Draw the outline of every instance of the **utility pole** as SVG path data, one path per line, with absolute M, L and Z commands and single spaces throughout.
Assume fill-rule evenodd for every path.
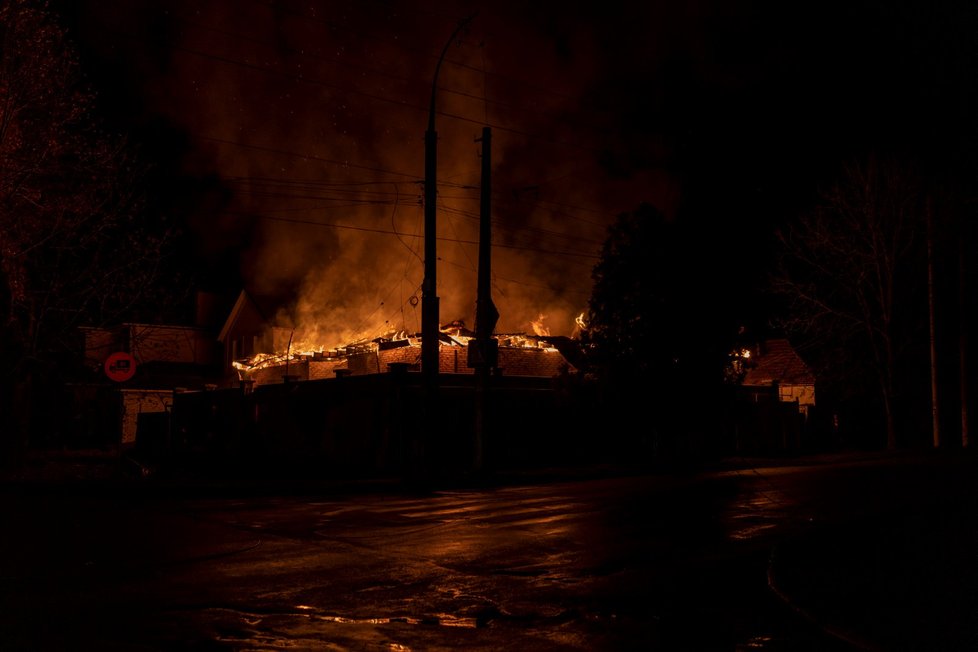
M 928 196 L 926 201 L 927 259 L 928 290 L 929 328 L 930 363 L 932 410 L 932 425 L 933 447 L 938 448 L 941 442 L 938 395 L 937 363 L 935 317 L 934 275 L 933 235 L 933 212 L 932 199 Z
M 435 126 L 437 79 L 448 48 L 461 29 L 471 21 L 474 15 L 461 21 L 445 44 L 437 62 L 432 83 L 428 124 L 425 136 L 424 226 L 424 278 L 422 284 L 422 344 L 421 367 L 426 406 L 422 428 L 416 441 L 415 462 L 424 466 L 426 457 L 425 442 L 435 430 L 437 422 L 437 399 L 438 387 L 440 335 L 439 300 L 437 293 L 437 258 L 436 241 L 437 237 L 436 214 L 437 180 L 437 134 Z
M 958 270 L 959 352 L 959 378 L 961 425 L 961 442 L 962 448 L 967 449 L 969 445 L 968 402 L 967 348 L 967 315 L 968 305 L 966 289 L 965 254 L 965 224 L 962 217 L 961 227 L 958 239 Z
M 482 472 L 485 464 L 485 446 L 487 415 L 486 407 L 490 373 L 497 364 L 497 343 L 492 336 L 498 317 L 498 312 L 491 298 L 491 128 L 483 127 L 481 140 L 483 146 L 481 176 L 479 256 L 478 263 L 476 324 L 476 339 L 468 345 L 468 365 L 476 369 L 474 458 L 473 465 L 476 472 Z

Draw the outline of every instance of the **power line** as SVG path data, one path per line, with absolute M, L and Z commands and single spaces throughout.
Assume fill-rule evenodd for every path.
M 459 244 L 458 247 L 462 252 L 469 264 L 471 270 L 475 272 L 476 267 L 471 258 L 467 250 Z M 458 234 L 453 221 L 449 213 L 448 218 L 449 226 L 458 240 Z
M 303 195 L 285 192 L 256 191 L 248 190 L 247 193 L 251 196 L 276 199 L 314 200 L 319 201 L 346 201 L 355 203 L 343 205 L 332 204 L 323 206 L 315 206 L 268 209 L 268 212 L 291 212 L 322 209 L 332 209 L 348 206 L 389 205 L 392 201 L 384 199 L 352 199 L 346 196 L 333 198 L 326 195 Z M 584 242 L 600 247 L 601 242 L 595 239 L 532 226 L 515 226 L 495 217 L 492 222 L 500 228 L 516 232 L 533 232 L 545 235 Z M 343 190 L 331 187 L 331 192 L 344 192 L 348 194 L 371 194 L 398 198 L 399 194 L 386 191 Z M 480 217 L 474 213 L 440 203 L 440 210 L 476 220 Z M 476 200 L 479 197 L 453 196 L 439 195 L 439 200 L 449 199 Z M 568 218 L 597 226 L 604 226 L 569 214 Z M 397 189 L 397 182 L 384 182 L 390 184 Z M 287 187 L 293 187 L 288 183 L 282 183 Z M 309 186 L 303 185 L 298 187 L 304 188 Z
M 343 224 L 291 218 L 279 217 L 258 213 L 229 210 L 218 211 L 223 214 L 235 215 L 286 223 L 301 224 L 320 227 L 352 230 L 387 235 L 398 235 L 412 237 L 417 237 L 405 232 Z M 599 259 L 600 255 L 581 252 L 559 251 L 535 247 L 523 246 L 504 243 L 492 243 L 494 248 L 530 251 L 541 254 L 579 258 Z M 477 245 L 478 241 L 438 236 L 437 241 Z
M 342 208 L 359 208 L 369 206 L 398 206 L 398 200 L 365 200 L 360 202 L 343 204 L 328 204 L 312 206 L 265 208 L 260 209 L 265 213 L 286 213 L 309 212 Z M 530 232 L 552 237 L 574 240 L 600 247 L 602 243 L 591 238 L 558 232 L 553 230 L 523 225 L 519 226 L 506 223 L 494 218 L 492 223 L 497 227 L 518 234 Z M 439 210 L 449 214 L 453 214 L 475 220 L 479 218 L 472 213 L 446 206 L 440 206 Z M 305 199 L 313 199 L 329 201 L 327 197 L 308 197 L 296 196 L 283 193 L 281 194 L 257 195 L 264 198 Z M 337 198 L 336 201 L 349 201 L 349 198 Z M 421 236 L 414 234 L 415 238 Z M 401 235 L 395 231 L 395 235 Z
M 310 15 L 287 10 L 278 5 L 260 0 L 252 0 L 252 2 L 294 17 L 319 23 L 346 33 L 386 43 L 406 51 L 421 55 L 432 60 L 437 60 L 439 55 L 429 51 L 409 46 L 400 41 L 387 38 L 359 30 L 349 25 Z M 488 72 L 489 75 L 516 82 L 534 91 L 543 92 L 552 96 L 574 101 L 579 99 L 571 95 L 548 88 L 536 82 L 528 81 L 502 73 L 494 72 Z M 446 56 L 443 63 L 482 74 L 486 71 L 470 64 Z M 451 19 L 457 24 L 457 20 Z
M 411 105 L 378 95 L 372 94 L 323 81 L 306 79 L 300 75 L 293 75 L 261 66 L 226 57 L 201 52 L 187 48 L 183 48 L 186 52 L 209 58 L 231 65 L 237 65 L 274 75 L 278 75 L 309 83 L 324 85 L 346 92 L 359 93 L 378 100 L 421 110 L 428 108 L 415 105 Z M 300 158 L 328 163 L 344 167 L 375 171 L 410 178 L 417 179 L 416 175 L 364 165 L 355 164 L 348 161 L 340 161 L 319 156 L 286 151 L 281 149 L 256 145 L 250 145 L 225 139 L 203 136 L 204 140 L 229 144 L 256 150 L 288 155 Z M 533 200 L 535 204 L 553 206 L 566 210 L 590 212 L 601 215 L 610 215 L 606 210 L 538 199 Z M 266 42 L 229 31 L 202 25 L 178 16 L 178 20 L 202 29 L 212 29 L 233 37 L 253 40 L 271 46 Z M 497 129 L 523 135 L 529 138 L 539 139 L 560 144 L 562 142 L 548 139 L 541 136 L 524 131 L 496 125 Z M 566 217 L 599 226 L 606 226 L 595 222 L 590 222 L 577 216 L 570 215 Z M 452 117 L 475 123 L 480 122 L 465 117 L 442 113 L 447 117 Z M 387 76 L 405 81 L 410 81 L 392 74 Z M 380 71 L 370 68 L 364 68 L 379 74 L 385 74 Z M 469 94 L 475 99 L 486 100 L 486 98 Z M 578 147 L 589 148 L 573 143 L 564 143 Z M 493 191 L 494 196 L 499 196 L 503 191 Z M 447 88 L 442 90 L 446 92 L 460 92 Z M 458 187 L 471 188 L 461 183 Z M 341 62 L 335 61 L 339 65 L 346 65 Z M 178 50 L 181 46 L 173 45 Z M 268 3 L 260 3 L 267 7 Z M 325 61 L 322 57 L 316 58 Z
M 250 185 L 252 180 L 272 186 L 281 185 L 288 187 L 306 188 L 314 190 L 319 186 L 338 192 L 344 192 L 352 194 L 372 194 L 391 197 L 394 193 L 387 191 L 342 190 L 341 186 L 354 187 L 368 185 L 406 183 L 393 181 L 333 182 L 306 180 L 296 181 L 263 177 L 231 177 L 230 182 Z M 559 214 L 576 221 L 605 229 L 608 223 L 589 220 L 576 215 L 559 213 L 557 209 L 586 212 L 611 218 L 617 217 L 609 211 L 576 204 L 570 204 L 535 198 L 528 201 L 539 210 L 543 210 L 555 215 Z M 437 186 L 457 189 L 479 191 L 480 187 L 475 185 L 441 181 Z M 478 201 L 479 196 L 453 195 L 439 194 L 439 199 L 449 199 Z M 496 198 L 506 198 L 510 194 L 505 190 L 494 190 L 491 195 Z M 289 155 L 304 158 L 311 158 L 307 155 L 294 152 Z M 422 181 L 410 181 L 415 185 L 422 186 Z M 394 171 L 386 171 L 392 174 L 404 174 Z M 239 144 L 243 147 L 254 147 L 246 144 Z M 224 141 L 230 144 L 238 144 L 232 141 Z M 287 152 L 277 150 L 285 155 Z
M 344 92 L 360 95 L 377 101 L 415 110 L 426 114 L 430 113 L 430 107 L 391 98 L 319 80 L 313 80 L 300 75 L 283 72 L 213 54 L 205 53 L 182 46 L 174 46 L 174 50 L 180 51 L 197 56 L 236 66 L 286 78 L 302 83 L 330 88 Z M 486 123 L 481 120 L 468 117 L 440 109 L 436 109 L 434 113 L 442 117 L 480 126 L 489 126 L 498 131 L 520 135 L 530 139 L 550 144 L 578 149 L 601 155 L 603 150 L 568 141 L 549 138 L 526 131 L 494 123 Z
M 395 197 L 394 204 L 390 218 L 392 231 L 396 234 L 398 239 L 402 244 L 412 254 L 423 264 L 423 257 L 414 249 L 412 249 L 396 230 L 396 224 L 395 219 L 398 206 L 399 197 Z M 393 184 L 396 193 L 397 190 L 397 183 Z M 414 235 L 415 239 L 417 240 L 417 235 Z
M 261 151 L 332 164 L 340 167 L 358 169 L 405 177 L 418 180 L 417 175 L 371 166 L 362 165 L 328 158 L 265 146 L 249 144 L 206 135 L 196 134 L 196 137 L 206 141 Z
M 359 200 L 349 197 L 331 197 L 319 195 L 299 195 L 287 193 L 261 192 L 248 192 L 242 194 L 259 199 L 286 199 L 298 201 L 312 200 L 322 202 L 349 202 L 344 204 L 331 204 L 314 207 L 297 207 L 272 209 L 276 212 L 283 212 L 307 210 L 314 208 L 331 208 L 377 206 L 386 206 L 394 203 L 394 199 L 365 199 Z
M 173 44 L 171 47 L 173 51 L 180 52 L 234 66 L 284 78 L 297 82 L 334 89 L 346 93 L 361 95 L 377 101 L 415 110 L 426 114 L 430 113 L 430 107 L 395 99 L 317 79 L 310 79 L 300 74 L 289 73 L 228 57 L 200 51 L 186 46 Z M 549 138 L 526 131 L 499 124 L 489 123 L 492 128 L 503 132 L 520 135 L 533 140 L 559 146 L 583 150 L 599 155 L 602 150 L 573 142 Z M 482 121 L 442 110 L 435 109 L 435 114 L 443 117 L 481 126 L 487 124 Z M 136 39 L 130 34 L 116 31 L 131 39 Z
M 493 219 L 492 222 L 494 226 L 519 233 L 530 232 L 539 233 L 545 235 L 580 241 L 589 244 L 600 247 L 602 243 L 591 238 L 563 233 L 538 227 L 532 227 L 523 225 L 519 226 L 508 224 L 497 219 Z M 452 214 L 455 214 L 475 220 L 481 219 L 477 214 L 447 206 L 439 206 L 439 210 Z
M 554 288 L 547 286 L 529 283 L 497 275 L 493 273 L 494 281 L 501 281 L 512 284 L 519 285 L 535 289 L 540 289 L 554 292 Z M 590 296 L 591 292 L 589 291 L 566 288 L 562 288 L 560 292 L 567 292 L 586 296 Z
M 339 59 L 319 56 L 306 51 L 271 43 L 262 39 L 191 20 L 187 18 L 170 14 L 172 18 L 189 26 L 264 46 L 273 50 L 283 51 L 288 54 L 308 59 L 328 65 L 333 65 L 348 69 L 366 71 L 388 79 L 421 87 L 421 81 L 393 74 L 386 70 Z M 438 85 L 437 91 L 475 100 L 487 106 L 492 105 L 512 111 L 535 115 L 541 118 L 548 118 L 544 111 L 529 109 L 526 105 L 490 99 L 485 92 L 481 95 Z M 580 120 L 572 120 L 576 125 L 596 130 L 601 128 Z M 173 45 L 174 48 L 182 48 L 204 56 L 212 56 L 181 46 Z M 486 70 L 484 58 L 481 71 L 483 75 L 491 74 Z M 487 112 L 483 123 L 489 124 Z M 388 41 L 396 45 L 403 46 L 395 41 Z
M 493 271 L 493 284 L 498 280 L 511 284 L 537 289 L 547 290 L 551 292 L 556 291 L 552 287 L 518 280 L 500 276 Z M 438 261 L 451 265 L 464 271 L 474 274 L 476 271 L 467 266 L 451 260 L 445 259 L 440 257 Z M 562 288 L 560 292 L 567 292 L 589 296 L 589 291 Z
M 617 214 L 604 209 L 574 204 L 571 204 L 536 198 L 529 201 L 534 204 L 544 204 L 568 210 L 575 210 L 586 212 L 611 218 L 617 217 Z M 526 184 L 518 188 L 508 190 L 493 190 L 491 195 L 495 198 L 506 198 L 513 194 L 517 194 L 524 190 L 534 188 L 541 184 Z M 449 187 L 467 190 L 478 190 L 481 188 L 477 185 L 455 183 L 451 182 L 439 182 L 439 187 Z M 605 223 L 594 222 L 583 218 L 572 216 L 567 216 L 580 221 L 597 226 L 606 227 Z
M 319 80 L 310 79 L 300 74 L 293 74 L 247 62 L 197 50 L 182 45 L 170 44 L 173 49 L 223 63 L 282 77 L 309 84 L 324 86 L 345 92 L 357 94 L 380 101 L 427 112 L 429 107 L 413 104 Z M 234 144 L 246 148 L 278 153 L 350 167 L 375 171 L 381 171 L 380 169 L 317 156 L 240 143 L 233 141 L 205 136 L 200 136 L 205 140 Z M 564 145 L 593 152 L 601 151 L 581 144 L 547 138 L 525 131 L 501 125 L 489 124 L 495 129 L 558 145 Z M 205 29 L 211 29 L 233 37 L 253 40 L 263 44 L 270 45 L 262 41 L 233 32 L 201 25 L 177 16 L 177 20 Z M 481 125 L 485 122 L 442 111 L 435 111 L 440 116 Z M 599 214 L 606 214 L 603 210 L 554 203 L 560 207 L 593 212 Z M 490 101 L 486 98 L 446 88 L 444 92 L 467 95 L 480 101 Z M 367 68 L 370 71 L 403 81 L 411 81 L 404 78 Z M 407 173 L 392 171 L 384 171 L 401 176 L 416 177 Z M 128 37 L 133 38 L 131 34 L 124 34 Z

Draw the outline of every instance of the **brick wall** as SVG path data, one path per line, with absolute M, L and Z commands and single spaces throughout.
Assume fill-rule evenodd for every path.
M 467 350 L 462 346 L 439 346 L 439 372 L 444 373 L 472 373 L 473 370 L 467 367 Z M 420 365 L 421 357 L 421 346 L 404 346 L 396 348 L 378 351 L 377 355 L 382 372 L 388 372 L 390 363 L 404 363 L 411 366 Z
M 300 380 L 314 380 L 335 377 L 337 369 L 348 369 L 352 376 L 361 376 L 390 372 L 389 365 L 395 363 L 408 364 L 409 368 L 420 369 L 421 346 L 403 346 L 379 351 L 357 353 L 342 359 L 306 359 L 290 362 L 288 374 Z M 563 368 L 573 368 L 557 350 L 534 348 L 500 347 L 497 365 L 505 375 L 518 376 L 551 377 L 558 375 Z M 439 373 L 464 374 L 474 373 L 474 369 L 467 366 L 468 352 L 465 347 L 442 345 L 439 350 Z M 283 382 L 285 364 L 262 368 L 250 374 L 256 386 Z
M 554 350 L 530 348 L 516 348 L 503 347 L 499 348 L 498 365 L 505 375 L 551 377 L 559 374 L 562 368 L 571 366 L 560 353 Z M 473 373 L 474 369 L 467 367 L 467 349 L 463 347 L 449 346 L 441 346 L 439 353 L 439 370 L 443 373 Z M 387 372 L 389 364 L 397 362 L 415 365 L 420 362 L 420 347 L 408 346 L 378 352 L 381 369 Z
M 319 360 L 313 359 L 308 362 L 308 380 L 316 380 L 336 377 L 336 369 L 348 369 L 348 360 L 344 359 L 335 359 Z
M 386 371 L 380 364 L 378 358 L 377 353 L 372 351 L 364 351 L 366 352 L 357 353 L 350 355 L 347 359 L 347 366 L 351 375 L 359 376 L 364 375 L 374 374 Z
M 564 367 L 571 367 L 566 359 L 558 351 L 533 348 L 512 348 L 500 347 L 498 357 L 498 366 L 504 375 L 515 376 L 529 376 L 552 377 L 558 375 Z
M 467 350 L 461 347 L 453 346 L 439 346 L 439 371 L 442 373 L 472 373 L 473 370 L 467 367 Z
M 286 373 L 286 364 L 282 364 L 263 367 L 252 372 L 247 376 L 255 381 L 255 386 L 279 383 L 283 383 L 283 378 Z M 297 377 L 298 380 L 309 380 L 309 360 L 301 360 L 299 361 L 291 361 L 288 366 L 288 375 Z
M 421 348 L 417 346 L 404 346 L 400 347 L 378 351 L 380 366 L 383 371 L 389 371 L 388 365 L 395 363 L 403 363 L 411 366 L 420 365 Z

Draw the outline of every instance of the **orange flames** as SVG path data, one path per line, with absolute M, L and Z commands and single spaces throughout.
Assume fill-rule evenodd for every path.
M 361 340 L 342 346 L 328 349 L 324 346 L 310 343 L 301 339 L 292 341 L 286 349 L 274 353 L 262 352 L 245 359 L 232 362 L 240 380 L 247 379 L 260 370 L 280 367 L 309 360 L 342 362 L 353 355 L 365 353 L 376 353 L 383 344 L 395 343 L 404 346 L 421 347 L 421 338 L 419 334 L 409 334 L 403 331 L 391 331 L 383 336 L 370 340 Z M 500 347 L 534 349 L 557 353 L 556 348 L 545 339 L 550 333 L 542 326 L 543 314 L 533 325 L 536 334 L 517 333 L 493 335 Z M 466 329 L 463 322 L 457 321 L 440 328 L 443 338 L 439 345 L 465 348 L 474 338 L 474 333 Z

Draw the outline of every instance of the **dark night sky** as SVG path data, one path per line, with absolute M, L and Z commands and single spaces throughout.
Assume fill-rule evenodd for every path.
M 498 331 L 528 330 L 539 315 L 554 334 L 569 334 L 590 293 L 590 272 L 609 221 L 645 200 L 703 233 L 702 268 L 726 265 L 724 292 L 760 284 L 773 225 L 802 211 L 845 160 L 873 149 L 957 165 L 970 159 L 974 141 L 976 14 L 974 3 L 874 3 L 650 2 L 635 6 L 604 3 L 570 11 L 565 3 L 206 0 L 64 1 L 60 3 L 111 126 L 129 133 L 165 179 L 156 201 L 189 224 L 197 252 L 212 283 L 237 284 L 238 274 L 255 292 L 296 292 L 299 326 L 316 323 L 325 330 L 314 336 L 328 345 L 392 328 L 420 329 L 420 310 L 409 299 L 420 294 L 423 148 L 431 83 L 438 55 L 460 18 L 479 12 L 448 53 L 438 81 L 440 286 L 442 320 L 473 320 L 479 176 L 478 137 L 485 123 L 493 127 L 494 299 L 502 314 Z

